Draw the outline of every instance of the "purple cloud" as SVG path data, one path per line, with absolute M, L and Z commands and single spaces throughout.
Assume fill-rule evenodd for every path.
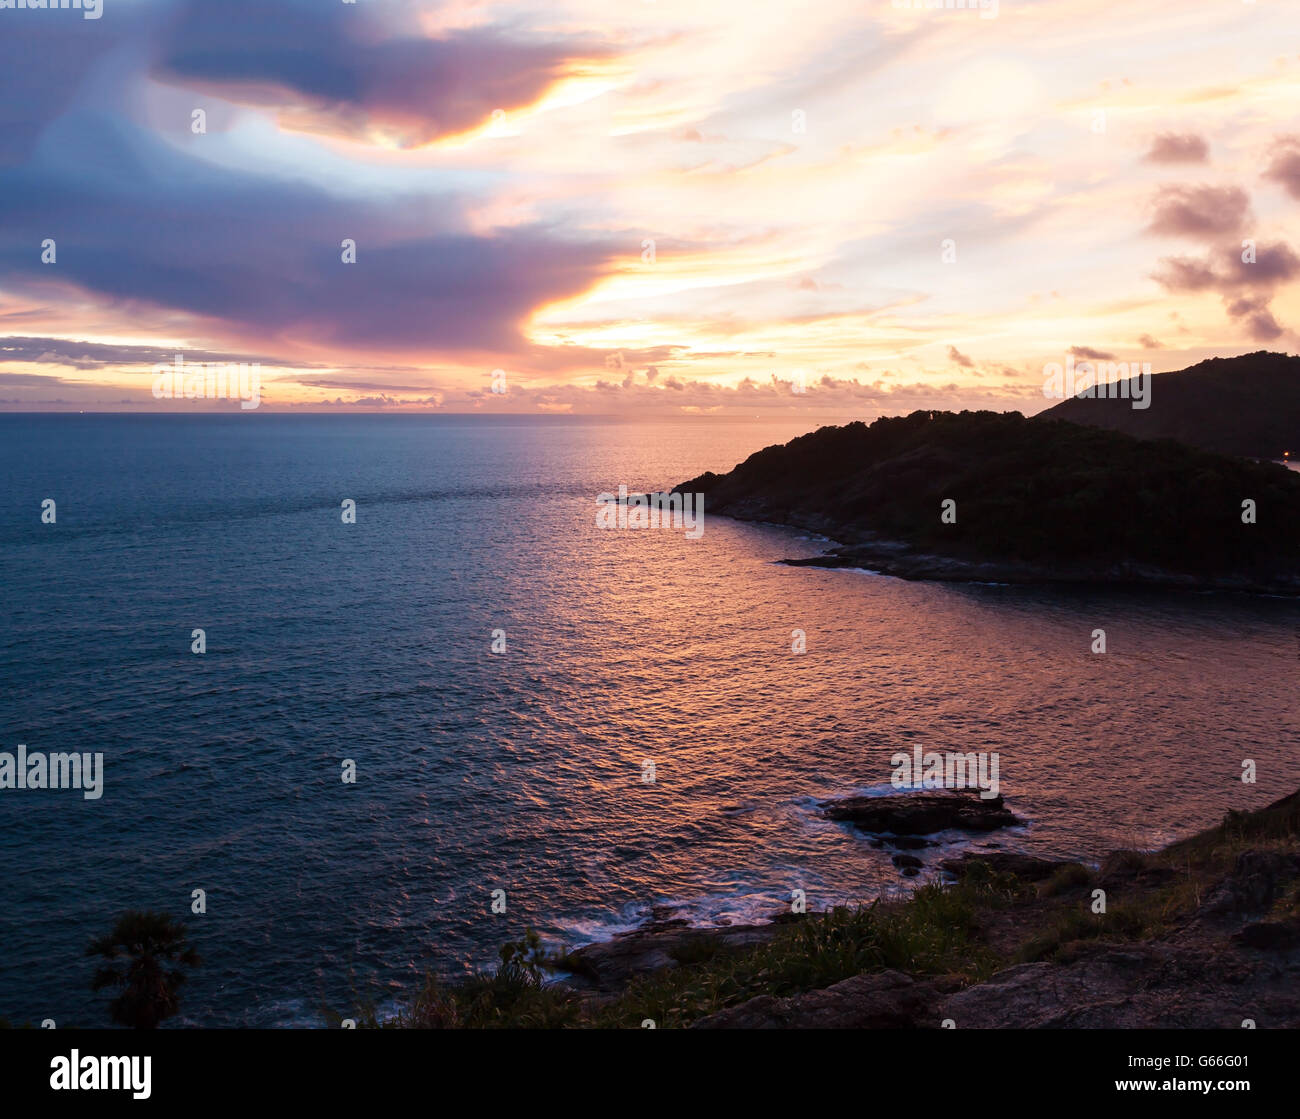
M 1161 186 L 1152 200 L 1153 217 L 1146 231 L 1153 234 L 1206 239 L 1241 231 L 1250 215 L 1250 206 L 1248 194 L 1239 187 L 1218 187 L 1207 185 L 1176 185 Z
M 1300 277 L 1300 256 L 1284 242 L 1239 250 L 1234 247 L 1223 248 L 1204 258 L 1166 258 L 1155 278 L 1168 290 L 1176 293 L 1213 291 L 1221 296 L 1229 316 L 1244 325 L 1250 338 L 1257 341 L 1272 341 L 1285 332 L 1269 308 L 1275 289 Z
M 1185 163 L 1203 163 L 1207 161 L 1209 152 L 1208 144 L 1200 135 L 1192 134 L 1166 133 L 1156 136 L 1153 140 L 1150 148 L 1144 157 L 1145 162 L 1166 164 Z
M 1300 136 L 1287 136 L 1279 139 L 1277 148 L 1272 154 L 1269 165 L 1264 173 L 1264 177 L 1283 186 L 1293 198 L 1300 199 Z
M 77 151 L 78 161 L 38 158 L 8 173 L 7 218 L 0 230 L 0 283 L 65 284 L 120 301 L 217 319 L 263 345 L 300 340 L 372 352 L 463 351 L 522 352 L 528 348 L 519 327 L 539 305 L 579 294 L 597 280 L 625 247 L 565 238 L 545 226 L 518 227 L 492 236 L 465 231 L 462 200 L 450 194 L 436 200 L 391 198 L 364 202 L 340 199 L 299 181 L 273 180 L 195 163 L 188 155 L 113 116 L 66 115 L 47 130 L 53 152 Z M 57 264 L 42 265 L 39 245 L 48 237 L 57 241 Z M 342 239 L 357 241 L 357 263 L 341 263 Z
M 316 129 L 357 137 L 378 130 L 396 137 L 403 146 L 417 146 L 485 124 L 496 110 L 506 111 L 535 103 L 550 86 L 580 65 L 606 55 L 608 49 L 561 40 L 525 41 L 491 28 L 464 29 L 434 40 L 412 23 L 394 25 L 404 10 L 368 13 L 364 7 L 317 2 L 270 5 L 260 0 L 195 1 L 184 4 L 166 32 L 154 70 L 159 79 L 215 92 L 242 103 L 290 111 Z

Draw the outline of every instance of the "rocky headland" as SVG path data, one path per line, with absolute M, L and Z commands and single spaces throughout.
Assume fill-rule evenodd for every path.
M 928 411 L 823 429 L 756 453 L 726 474 L 706 473 L 674 487 L 680 492 L 704 494 L 707 513 L 812 531 L 836 543 L 824 556 L 786 560 L 790 564 L 859 568 L 912 579 L 1013 583 L 1084 583 L 1300 595 L 1300 475 L 1276 463 L 1230 457 L 1166 439 L 1145 439 L 1101 428 L 1011 413 Z

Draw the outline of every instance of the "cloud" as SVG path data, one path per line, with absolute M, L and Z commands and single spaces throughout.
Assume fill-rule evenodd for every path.
M 1166 258 L 1161 261 L 1162 271 L 1156 273 L 1155 278 L 1170 292 L 1196 292 L 1220 286 L 1222 281 L 1208 261 L 1185 257 Z
M 1242 259 L 1246 254 L 1233 247 L 1224 248 L 1205 258 L 1167 258 L 1161 262 L 1166 270 L 1155 277 L 1170 291 L 1202 291 L 1207 289 L 1230 292 L 1246 289 L 1271 289 L 1300 277 L 1300 256 L 1285 242 L 1257 246 L 1254 263 Z
M 1287 136 L 1279 139 L 1278 144 L 1264 173 L 1264 177 L 1283 186 L 1293 198 L 1300 199 L 1300 136 Z
M 1166 133 L 1156 136 L 1153 140 L 1150 148 L 1144 157 L 1145 162 L 1166 164 L 1185 163 L 1203 163 L 1207 161 L 1209 150 L 1207 142 L 1200 135 L 1192 134 Z
M 1082 334 L 1119 346 L 1156 320 L 1149 312 L 1152 257 L 1187 254 L 1161 268 L 1190 320 L 1205 305 L 1214 323 L 1178 345 L 1235 346 L 1240 332 L 1282 330 L 1287 260 L 1262 256 L 1251 279 L 1214 254 L 1250 222 L 1250 199 L 1207 168 L 1211 157 L 1247 158 L 1262 218 L 1278 221 L 1299 140 L 1276 137 L 1291 75 L 1264 52 L 1247 50 L 1233 89 L 1208 90 L 1196 50 L 1176 56 L 1152 82 L 1104 87 L 1115 112 L 1155 121 L 1127 155 L 1138 176 L 1099 176 L 1095 155 L 1061 124 L 1063 109 L 1096 101 L 1098 80 L 1088 41 L 1111 37 L 1123 18 L 1113 4 L 1082 24 L 1058 5 L 1014 32 L 1007 59 L 974 59 L 961 21 L 905 19 L 842 0 L 807 10 L 797 22 L 763 4 L 721 30 L 709 6 L 429 4 L 423 0 L 109 0 L 105 21 L 0 15 L 0 69 L 12 90 L 0 105 L 0 166 L 6 191 L 0 233 L 0 334 L 46 336 L 49 347 L 15 341 L 0 366 L 27 375 L 121 365 L 130 390 L 147 379 L 129 368 L 166 359 L 171 346 L 113 347 L 106 340 L 192 340 L 212 353 L 308 368 L 274 378 L 275 405 L 330 395 L 397 409 L 440 389 L 482 388 L 492 367 L 507 369 L 511 388 L 576 379 L 584 392 L 530 397 L 529 408 L 579 411 L 622 400 L 701 410 L 784 400 L 765 385 L 720 395 L 690 377 L 730 382 L 746 371 L 839 371 L 882 382 L 943 377 L 962 401 L 1008 377 L 988 354 L 1023 363 Z M 1216 187 L 1166 186 L 1136 224 L 1175 242 L 1134 238 L 1134 210 L 1157 181 L 1204 178 Z M 874 398 L 822 384 L 817 403 L 874 408 Z M 510 113 L 507 127 L 452 143 L 438 142 L 488 121 L 496 108 Z M 1165 58 L 1170 30 L 1142 27 L 1140 45 Z M 961 243 L 960 263 L 939 269 L 938 237 Z M 1200 29 L 1208 42 L 1236 18 L 1228 6 Z M 58 265 L 39 265 L 43 238 L 59 240 Z M 643 236 L 661 248 L 653 269 L 636 256 Z M 205 107 L 209 133 L 190 133 L 189 112 Z M 358 263 L 338 260 L 343 237 L 357 239 Z M 71 398 L 84 389 L 8 391 Z M 901 84 L 921 90 L 920 101 L 892 96 Z M 499 408 L 498 398 L 472 395 L 470 407 Z M 982 354 L 976 360 L 948 343 L 956 336 Z M 615 372 L 600 365 L 611 350 L 624 355 Z
M 172 362 L 178 352 L 188 361 L 222 363 L 240 362 L 265 364 L 291 368 L 308 368 L 312 366 L 257 354 L 212 351 L 185 347 L 163 347 L 96 343 L 66 339 L 24 336 L 0 337 L 0 363 L 20 362 L 62 365 L 82 370 L 124 365 L 152 365 Z
M 1149 350 L 1164 349 L 1164 344 L 1149 334 L 1142 334 L 1138 339 L 1138 344 Z
M 1243 324 L 1251 340 L 1267 342 L 1274 340 L 1285 332 L 1272 313 L 1270 305 L 1275 289 L 1300 277 L 1300 256 L 1285 242 L 1256 246 L 1253 262 L 1242 258 L 1249 255 L 1232 247 L 1221 249 L 1203 258 L 1166 258 L 1155 278 L 1168 290 L 1175 293 L 1214 291 L 1219 294 L 1230 317 Z
M 1251 214 L 1248 194 L 1239 187 L 1218 187 L 1207 185 L 1166 185 L 1159 188 L 1152 201 L 1153 216 L 1146 231 L 1153 234 L 1207 239 L 1212 237 L 1240 232 Z
M 113 12 L 113 19 L 88 21 L 73 13 L 71 18 L 41 14 L 7 13 L 0 41 L 0 69 L 10 94 L 0 98 L 0 166 L 20 163 L 30 155 L 45 128 L 60 115 L 86 98 L 85 86 L 90 83 L 97 68 L 132 32 L 138 33 L 139 12 L 132 8 Z
M 0 371 L 0 384 L 25 387 L 46 386 L 57 384 L 70 384 L 63 377 L 51 375 L 15 373 Z
M 425 36 L 413 22 L 394 24 L 403 14 L 400 7 L 381 16 L 368 13 L 364 5 L 292 1 L 269 4 L 262 0 L 195 0 L 182 6 L 166 35 L 153 73 L 163 80 L 217 93 L 241 103 L 281 110 L 281 124 L 356 138 L 384 137 L 403 147 L 417 146 L 488 123 L 495 110 L 507 111 L 536 103 L 558 80 L 607 55 L 608 49 L 561 40 L 524 41 L 490 27 L 456 30 L 439 39 Z
M 301 181 L 270 179 L 204 164 L 117 118 L 83 113 L 65 116 L 48 129 L 59 150 L 78 152 L 78 161 L 35 159 L 7 174 L 6 222 L 0 229 L 0 284 L 71 286 L 115 301 L 122 309 L 145 306 L 186 312 L 268 345 L 307 339 L 313 344 L 369 352 L 442 352 L 525 353 L 529 348 L 520 327 L 535 308 L 580 293 L 602 276 L 619 249 L 594 241 L 568 240 L 545 225 L 524 225 L 490 235 L 465 231 L 462 200 L 452 193 L 435 200 L 380 197 L 363 202 L 338 198 Z M 44 237 L 57 240 L 57 265 L 42 265 L 38 249 Z M 344 237 L 357 241 L 357 264 L 342 264 L 339 245 Z
M 881 379 L 871 382 L 825 376 L 808 381 L 801 392 L 793 392 L 792 382 L 772 376 L 765 380 L 746 377 L 731 385 L 679 377 L 673 373 L 656 386 L 639 380 L 629 387 L 602 380 L 593 385 L 512 386 L 508 394 L 495 395 L 487 388 L 443 395 L 442 408 L 452 411 L 499 409 L 510 412 L 563 411 L 578 414 L 605 414 L 611 410 L 611 399 L 623 414 L 660 414 L 730 413 L 752 415 L 755 409 L 772 413 L 832 413 L 851 409 L 854 415 L 904 414 L 918 408 L 950 406 L 947 396 L 956 386 L 917 382 L 890 386 Z M 1038 385 L 1029 389 L 1017 383 L 967 393 L 974 405 L 1002 409 L 1033 401 Z M 422 407 L 421 401 L 388 399 L 381 406 Z
M 1106 360 L 1114 360 L 1116 355 L 1112 353 L 1098 350 L 1084 346 L 1071 346 L 1068 352 L 1074 357 L 1079 359 L 1099 361 Z
M 1252 339 L 1265 342 L 1274 340 L 1283 334 L 1284 330 L 1273 316 L 1269 306 L 1269 297 L 1256 294 L 1239 296 L 1225 301 L 1225 306 L 1230 316 L 1234 319 L 1244 321 L 1249 335 Z
M 410 385 L 341 378 L 297 378 L 295 383 L 312 388 L 348 389 L 354 391 L 367 391 L 383 393 L 427 392 L 428 385 Z

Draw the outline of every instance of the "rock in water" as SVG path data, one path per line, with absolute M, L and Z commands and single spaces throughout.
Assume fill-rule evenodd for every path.
M 984 832 L 1025 823 L 1006 808 L 1002 796 L 982 800 L 977 794 L 961 792 L 943 792 L 881 797 L 852 797 L 822 802 L 819 806 L 828 819 L 848 822 L 867 832 L 889 832 L 898 835 L 924 835 L 952 828 L 977 832 Z

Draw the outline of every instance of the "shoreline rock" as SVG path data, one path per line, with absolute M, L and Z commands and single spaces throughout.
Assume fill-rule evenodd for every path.
M 1006 966 L 982 982 L 955 988 L 951 977 L 914 978 L 897 971 L 866 972 L 821 989 L 783 998 L 761 995 L 692 1023 L 699 1029 L 940 1028 L 946 1019 L 964 1029 L 1240 1029 L 1247 1020 L 1261 1028 L 1300 1028 L 1300 916 L 1259 920 L 1272 904 L 1300 884 L 1300 856 L 1265 850 L 1246 850 L 1197 911 L 1164 935 L 1127 942 L 1100 939 L 1080 943 L 1070 957 L 1060 962 L 1042 960 Z M 1017 864 L 1041 880 L 1050 866 L 1070 865 L 1010 854 L 999 862 L 1007 873 Z M 950 863 L 988 862 L 976 852 Z
M 957 975 L 911 976 L 897 970 L 868 971 L 792 996 L 759 994 L 690 1023 L 692 1028 L 872 1028 L 938 1028 L 949 1018 L 960 1028 L 1168 1028 L 1239 1029 L 1247 1019 L 1261 1028 L 1300 1028 L 1300 792 L 1254 812 L 1230 812 L 1223 823 L 1152 853 L 1113 851 L 1094 872 L 1074 863 L 1003 851 L 969 851 L 940 865 L 959 876 L 979 861 L 1026 884 L 978 913 L 981 942 L 994 949 L 1004 966 L 982 981 L 968 982 Z M 792 921 L 820 920 L 822 915 L 780 916 L 769 924 L 693 929 L 660 911 L 650 926 L 571 953 L 577 991 L 598 1001 L 616 998 L 631 979 L 661 967 L 706 962 L 718 953 L 768 943 Z M 1154 904 L 1156 914 L 1169 903 L 1164 893 L 1198 866 L 1197 903 L 1135 935 L 1122 917 L 1110 936 L 1091 929 L 1093 889 L 1103 885 L 1119 913 Z M 1079 874 L 1063 876 L 1048 890 L 1033 887 L 1072 865 Z M 1225 840 L 1237 846 L 1230 863 L 1213 854 Z M 1062 932 L 1078 922 L 1079 936 Z M 908 798 L 878 797 L 877 804 Z
M 933 984 L 915 981 L 897 970 L 857 975 L 823 989 L 787 998 L 761 996 L 702 1019 L 692 1024 L 695 1029 L 909 1029 L 938 1023 L 939 994 Z
M 1195 576 L 1147 565 L 1118 564 L 1102 570 L 1079 567 L 1037 565 L 1014 561 L 972 560 L 915 551 L 902 542 L 892 541 L 862 545 L 836 544 L 832 549 L 818 556 L 783 559 L 777 562 L 785 566 L 861 570 L 912 581 L 968 583 L 994 583 L 1023 586 L 1102 586 L 1192 591 L 1211 591 L 1300 597 L 1300 578 L 1278 577 L 1264 580 L 1242 575 L 1220 576 Z M 769 521 L 773 526 L 808 531 L 802 525 Z
M 683 919 L 670 920 L 652 920 L 639 928 L 619 933 L 610 939 L 589 944 L 570 952 L 560 962 L 560 969 L 568 973 L 563 981 L 566 986 L 599 996 L 617 993 L 634 977 L 681 964 L 719 952 L 755 946 L 774 939 L 784 927 L 779 919 L 763 924 L 706 927 L 692 927 Z

